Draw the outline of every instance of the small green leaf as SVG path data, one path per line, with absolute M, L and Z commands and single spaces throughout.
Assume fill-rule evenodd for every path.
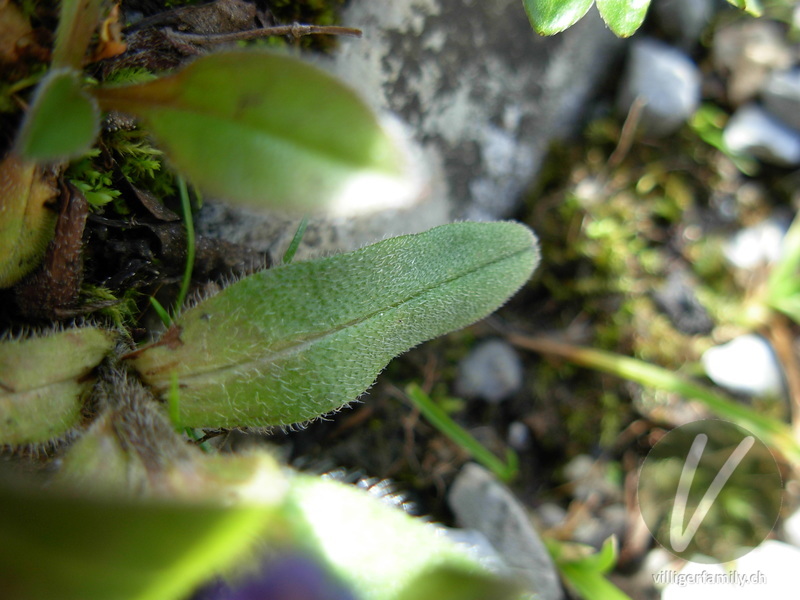
M 618 554 L 616 538 L 612 536 L 605 541 L 601 549 L 595 552 L 592 547 L 581 544 L 562 542 L 551 539 L 546 539 L 546 544 L 560 572 L 571 588 L 577 591 L 580 597 L 586 600 L 631 600 L 629 596 L 605 578 L 605 574 L 611 570 L 616 563 Z
M 62 436 L 80 423 L 83 397 L 91 388 L 93 381 L 89 373 L 111 352 L 117 336 L 114 332 L 91 327 L 58 332 L 43 336 L 25 339 L 8 339 L 0 342 L 0 444 L 44 443 Z
M 217 53 L 199 59 L 175 74 L 138 85 L 98 89 L 94 92 L 102 107 L 129 113 L 145 120 L 174 166 L 195 184 L 210 193 L 232 201 L 304 211 L 326 207 L 344 194 L 372 183 L 380 186 L 371 191 L 377 196 L 398 186 L 405 169 L 404 157 L 364 103 L 354 93 L 323 71 L 290 57 L 255 51 Z
M 760 17 L 763 13 L 763 7 L 760 0 L 728 0 L 729 3 L 743 10 L 756 17 Z
M 84 92 L 79 73 L 70 69 L 52 70 L 39 84 L 32 105 L 23 122 L 17 142 L 17 152 L 24 158 L 39 161 L 53 161 L 78 156 L 88 151 L 96 136 L 99 126 L 99 112 L 95 101 Z
M 160 341 L 133 354 L 133 366 L 161 398 L 167 397 L 172 373 L 178 373 L 182 425 L 191 427 L 279 426 L 305 421 L 342 407 L 365 391 L 388 362 L 395 356 L 424 341 L 465 326 L 493 312 L 524 284 L 539 261 L 535 238 L 528 228 L 512 222 L 462 223 L 441 226 L 421 234 L 393 238 L 348 254 L 281 266 L 249 276 L 183 313 Z
M 596 0 L 597 7 L 603 19 L 616 35 L 620 37 L 628 37 L 637 31 L 643 22 L 647 12 L 651 0 Z
M 595 0 L 523 0 L 524 6 L 534 30 L 541 35 L 553 35 L 563 31 L 572 26 L 586 14 Z
M 53 68 L 68 67 L 76 69 L 82 69 L 84 56 L 92 35 L 99 25 L 100 15 L 100 10 L 103 0 L 61 0 L 60 6 L 59 21 L 53 53 L 52 64 Z

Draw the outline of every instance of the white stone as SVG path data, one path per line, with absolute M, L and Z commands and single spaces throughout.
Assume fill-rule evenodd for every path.
M 740 230 L 724 245 L 723 252 L 726 258 L 733 266 L 743 269 L 751 269 L 777 261 L 783 254 L 783 241 L 788 228 L 787 224 L 777 219 L 769 218 L 757 224 Z
M 628 62 L 619 93 L 618 106 L 623 113 L 627 113 L 638 98 L 645 103 L 640 117 L 639 126 L 645 133 L 653 135 L 669 135 L 683 125 L 694 113 L 699 105 L 701 97 L 700 93 L 701 77 L 699 70 L 691 59 L 681 51 L 655 39 L 643 38 L 632 43 L 629 53 Z
M 727 148 L 733 153 L 753 156 L 766 162 L 780 166 L 800 166 L 800 133 L 782 122 L 757 104 L 748 104 L 738 109 L 728 122 L 723 131 L 723 140 Z
M 782 371 L 771 346 L 763 337 L 751 333 L 737 337 L 725 344 L 708 349 L 701 358 L 702 363 L 708 377 L 718 385 L 734 391 L 754 396 L 779 395 L 783 392 L 783 378 Z
M 790 516 L 783 521 L 783 527 L 784 537 L 786 541 L 796 547 L 800 548 L 800 510 L 797 510 Z

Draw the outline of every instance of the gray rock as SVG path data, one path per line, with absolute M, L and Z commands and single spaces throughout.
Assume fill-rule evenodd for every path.
M 405 0 L 352 0 L 343 14 L 343 23 L 364 29 L 364 40 L 343 40 L 334 70 L 379 108 L 389 108 L 410 126 L 421 146 L 441 157 L 448 191 L 457 218 L 486 219 L 508 216 L 517 206 L 520 194 L 537 173 L 541 159 L 552 139 L 575 132 L 586 100 L 622 45 L 607 29 L 594 11 L 566 33 L 548 38 L 538 37 L 532 30 L 520 0 Z
M 354 87 L 376 110 L 393 115 L 407 138 L 419 183 L 407 206 L 356 219 L 319 219 L 309 230 L 308 239 L 317 241 L 315 248 L 301 247 L 298 258 L 355 248 L 391 235 L 416 232 L 455 219 L 485 220 L 508 217 L 518 206 L 522 192 L 533 182 L 550 142 L 578 131 L 585 105 L 624 45 L 607 29 L 595 11 L 562 35 L 545 38 L 533 33 L 520 0 L 351 0 L 343 12 L 342 23 L 364 30 L 362 39 L 343 39 L 333 59 L 313 59 Z M 202 214 L 198 226 L 202 232 L 217 231 L 233 241 L 241 241 L 280 254 L 293 233 L 296 221 L 239 209 L 214 208 Z
M 461 526 L 470 529 L 474 529 L 484 534 L 491 544 L 500 554 L 511 571 L 535 593 L 537 598 L 543 600 L 562 600 L 564 596 L 554 564 L 523 506 L 506 487 L 499 483 L 493 475 L 476 464 L 467 463 L 454 481 L 448 496 L 448 502 Z
M 800 165 L 800 134 L 779 120 L 760 106 L 755 104 L 748 104 L 738 109 L 728 122 L 723 132 L 723 140 L 730 151 L 736 154 L 749 155 L 775 165 L 791 167 Z
M 698 43 L 701 34 L 710 21 L 715 9 L 715 0 L 656 0 L 653 4 L 653 9 L 659 24 L 664 31 L 672 37 L 676 44 L 685 49 L 690 50 Z
M 686 269 L 672 271 L 662 286 L 654 293 L 653 297 L 659 309 L 666 313 L 675 327 L 680 331 L 690 335 L 710 333 L 713 328 L 714 324 L 708 312 L 698 299 L 694 289 L 695 283 Z
M 638 98 L 644 103 L 639 123 L 641 130 L 646 134 L 660 136 L 671 134 L 684 124 L 694 113 L 700 102 L 701 75 L 693 61 L 681 51 L 656 40 L 645 38 L 636 41 L 631 45 L 627 66 L 620 89 L 618 100 L 618 107 L 623 113 L 627 113 Z
M 523 371 L 522 362 L 516 350 L 508 343 L 499 339 L 491 339 L 479 343 L 459 364 L 455 388 L 457 394 L 469 399 L 481 398 L 491 402 L 499 402 L 511 396 L 521 388 L 523 380 Z
M 775 71 L 768 78 L 762 90 L 762 99 L 767 110 L 779 119 L 796 130 L 800 132 L 800 67 L 792 70 Z

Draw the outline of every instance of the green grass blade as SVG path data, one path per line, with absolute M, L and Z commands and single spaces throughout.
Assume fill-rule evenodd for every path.
M 769 446 L 783 454 L 786 459 L 796 465 L 800 465 L 800 445 L 793 435 L 789 426 L 781 421 L 762 415 L 749 407 L 741 404 L 707 387 L 682 378 L 671 371 L 639 360 L 599 350 L 571 345 L 542 338 L 535 338 L 511 334 L 508 339 L 518 347 L 562 357 L 579 365 L 612 374 L 638 383 L 698 400 L 721 418 L 728 420 L 752 432 Z
M 412 383 L 407 386 L 405 390 L 407 396 L 420 411 L 424 417 L 442 433 L 467 452 L 482 465 L 491 471 L 500 479 L 505 482 L 513 481 L 518 472 L 518 456 L 509 448 L 506 462 L 504 462 L 487 449 L 471 435 L 454 421 L 416 384 Z

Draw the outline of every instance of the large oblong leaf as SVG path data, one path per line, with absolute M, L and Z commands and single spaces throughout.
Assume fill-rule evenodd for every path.
M 588 12 L 595 0 L 523 0 L 524 6 L 534 30 L 541 35 L 553 35 L 563 31 L 575 24 Z
M 616 35 L 620 37 L 628 37 L 637 31 L 643 22 L 650 4 L 651 0 L 596 0 L 597 7 L 603 19 Z
M 459 223 L 438 227 L 421 234 L 392 238 L 348 254 L 278 267 L 247 277 L 185 312 L 159 342 L 136 353 L 132 364 L 161 397 L 168 397 L 172 378 L 177 377 L 180 395 L 180 417 L 183 424 L 194 427 L 278 426 L 301 422 L 337 409 L 363 393 L 383 368 L 395 356 L 428 339 L 465 326 L 493 312 L 526 282 L 539 260 L 533 232 L 518 223 Z
M 80 423 L 84 396 L 90 389 L 94 381 L 89 374 L 111 352 L 117 337 L 115 332 L 94 327 L 83 327 L 53 333 L 44 336 L 25 339 L 7 339 L 0 342 L 0 444 L 16 445 L 47 442 L 62 436 Z
M 377 199 L 383 194 L 398 194 L 406 160 L 366 105 L 351 90 L 323 71 L 288 56 L 254 51 L 216 53 L 199 59 L 175 74 L 137 85 L 97 89 L 94 93 L 104 108 L 121 110 L 144 119 L 175 167 L 206 191 L 229 200 L 305 211 L 324 207 L 357 186 L 356 180 L 377 185 L 372 191 Z

